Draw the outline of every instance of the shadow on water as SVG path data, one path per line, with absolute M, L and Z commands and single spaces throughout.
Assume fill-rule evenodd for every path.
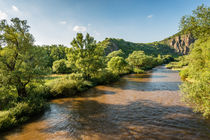
M 106 135 L 121 138 L 128 136 L 135 138 L 176 138 L 185 138 L 196 137 L 204 139 L 209 139 L 210 137 L 208 133 L 210 130 L 206 125 L 204 120 L 199 119 L 194 116 L 192 117 L 193 113 L 191 109 L 181 106 L 164 106 L 158 103 L 148 100 L 143 100 L 136 102 L 132 102 L 127 105 L 109 104 L 100 103 L 96 101 L 92 100 L 79 100 L 75 101 L 69 100 L 71 101 L 64 101 L 56 107 L 62 108 L 59 116 L 65 116 L 65 118 L 60 117 L 58 122 L 57 117 L 54 118 L 55 122 L 48 127 L 40 130 L 43 133 L 54 133 L 58 131 L 66 131 L 68 137 L 73 137 L 77 139 L 80 139 L 82 135 L 92 135 L 90 134 Z

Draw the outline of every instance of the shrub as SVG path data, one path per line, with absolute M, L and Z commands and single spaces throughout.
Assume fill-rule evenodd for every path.
M 0 90 L 0 110 L 8 110 L 10 108 L 15 106 L 17 101 L 17 95 L 14 94 L 14 91 L 9 90 L 5 88 L 1 87 Z
M 189 74 L 188 69 L 184 68 L 186 69 L 182 69 L 179 74 L 182 80 L 185 80 L 188 76 Z
M 199 80 L 201 81 L 193 82 L 194 83 L 184 82 L 180 87 L 182 91 L 183 95 L 184 102 L 185 101 L 189 104 L 193 106 L 194 110 L 194 111 L 202 113 L 204 117 L 208 118 L 210 115 L 210 87 L 208 82 L 204 80 Z
M 86 90 L 87 88 L 92 86 L 92 83 L 90 81 L 84 80 L 83 75 L 81 74 L 77 74 L 74 73 L 70 74 L 70 75 L 63 78 L 57 79 L 53 81 L 49 84 L 50 91 L 51 93 L 54 97 L 59 96 L 71 96 L 76 94 L 76 92 L 80 92 Z
M 144 70 L 138 68 L 134 68 L 133 71 L 138 74 L 144 73 Z
M 53 67 L 52 68 L 54 73 L 60 74 L 64 74 L 72 72 L 70 71 L 72 70 L 68 67 L 67 66 L 67 60 L 63 59 L 58 60 L 53 62 Z
M 108 69 L 114 73 L 119 74 L 121 74 L 128 73 L 127 66 L 128 68 L 128 64 L 123 57 L 115 56 L 117 57 L 112 57 L 110 61 L 108 63 Z
M 113 73 L 110 71 L 106 69 L 103 69 L 99 74 L 92 79 L 92 81 L 96 84 L 106 84 L 116 81 L 120 78 L 118 74 Z
M 17 103 L 15 107 L 8 109 L 10 110 L 4 111 L 0 111 L 0 130 L 7 130 L 5 129 L 10 128 L 16 126 L 21 123 L 25 122 L 27 120 L 34 114 L 39 113 L 45 109 L 47 104 L 43 98 L 39 98 L 29 97 L 30 98 L 25 98 L 24 101 L 20 102 Z

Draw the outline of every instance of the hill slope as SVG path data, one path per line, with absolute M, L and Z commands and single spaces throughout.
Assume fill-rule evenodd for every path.
M 195 40 L 191 34 L 183 35 L 185 34 L 178 33 L 161 41 L 150 43 L 135 43 L 123 40 L 124 39 L 107 38 L 103 41 L 98 43 L 106 48 L 105 49 L 106 54 L 110 53 L 110 52 L 119 50 L 120 48 L 127 56 L 134 51 L 138 51 L 140 50 L 145 52 L 146 53 L 144 54 L 157 56 L 158 54 L 163 55 L 170 55 L 175 56 L 188 54 L 190 49 L 190 46 Z
M 162 44 L 158 42 L 150 43 L 135 43 L 123 40 L 123 39 L 108 38 L 103 41 L 98 43 L 101 45 L 105 47 L 105 53 L 108 54 L 113 51 L 116 51 L 120 49 L 124 52 L 127 56 L 134 51 L 143 51 L 148 55 L 152 55 L 157 56 L 158 54 L 165 55 L 169 54 L 170 55 L 175 56 L 179 55 L 174 49 L 170 47 L 166 44 Z

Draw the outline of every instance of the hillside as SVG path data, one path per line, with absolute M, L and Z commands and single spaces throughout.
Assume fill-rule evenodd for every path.
M 181 54 L 177 53 L 176 52 L 173 48 L 172 48 L 165 44 L 162 44 L 158 42 L 150 43 L 135 43 L 123 40 L 123 39 L 108 38 L 103 41 L 98 43 L 106 48 L 105 49 L 106 54 L 110 53 L 110 52 L 119 50 L 120 48 L 127 56 L 134 51 L 143 51 L 148 55 L 152 55 L 157 56 L 158 54 L 165 55 L 170 54 L 168 55 L 177 56 Z
M 128 55 L 134 51 L 136 51 L 140 50 L 145 52 L 145 54 L 149 55 L 153 55 L 157 56 L 158 54 L 165 55 L 169 54 L 170 55 L 175 56 L 188 54 L 190 49 L 190 46 L 195 40 L 191 34 L 184 35 L 179 32 L 179 33 L 176 34 L 161 41 L 150 43 L 135 43 L 123 40 L 124 39 L 107 38 L 103 41 L 98 43 L 106 48 L 105 49 L 106 54 L 110 53 L 110 52 L 119 50 L 120 49 L 127 55 Z

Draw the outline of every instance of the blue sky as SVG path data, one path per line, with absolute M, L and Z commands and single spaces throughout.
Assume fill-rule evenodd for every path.
M 208 6 L 210 5 L 210 0 L 0 0 L 0 19 L 9 19 L 13 17 L 18 17 L 21 19 L 25 19 L 31 27 L 30 31 L 34 36 L 36 41 L 35 44 L 43 45 L 44 44 L 63 44 L 68 46 L 77 32 L 90 33 L 97 41 L 101 41 L 107 37 L 118 38 L 134 42 L 143 43 L 158 41 L 163 39 L 178 32 L 178 28 L 180 19 L 183 15 L 190 14 L 192 10 L 196 9 L 197 6 L 203 3 Z

